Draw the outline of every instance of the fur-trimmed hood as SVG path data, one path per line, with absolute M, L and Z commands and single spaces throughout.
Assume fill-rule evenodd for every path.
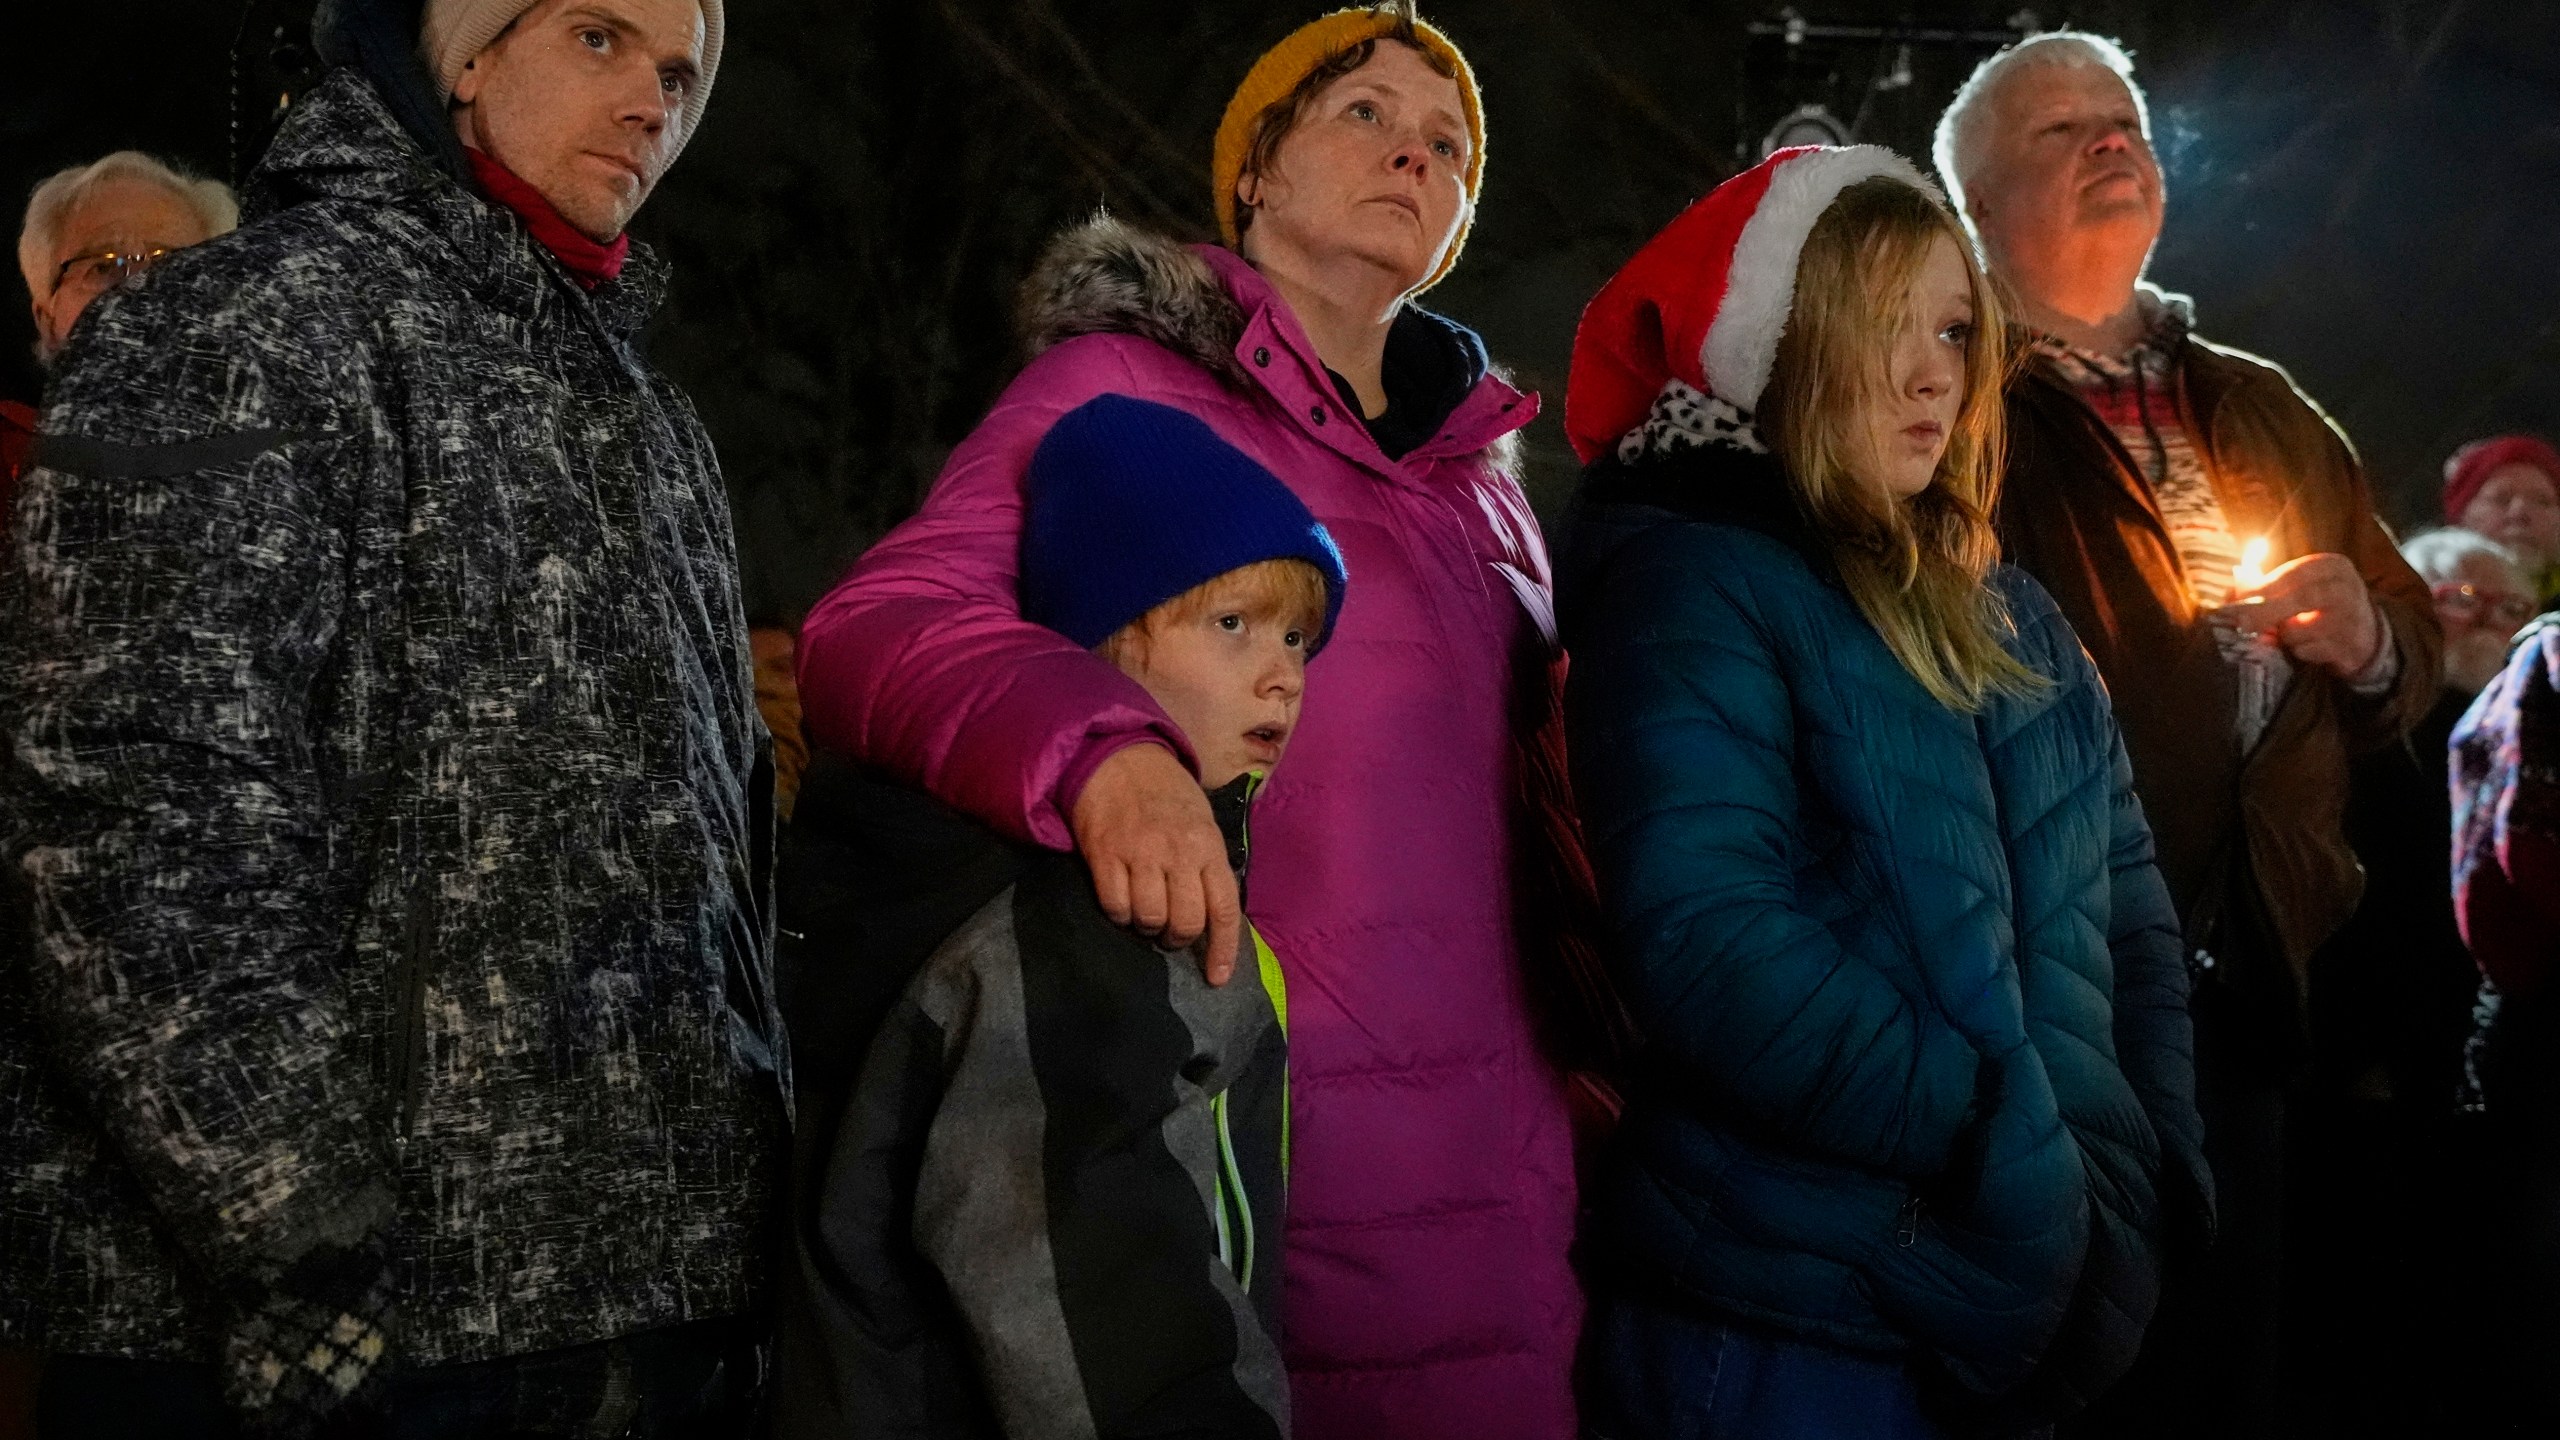
M 1202 246 L 1190 245 L 1100 212 L 1054 237 L 1017 294 L 1016 322 L 1027 354 L 1034 358 L 1066 340 L 1093 334 L 1126 334 L 1146 339 L 1203 368 L 1231 388 L 1250 393 L 1260 387 L 1237 351 L 1250 323 L 1250 312 Z M 1447 330 L 1473 367 L 1469 382 L 1488 377 L 1509 386 L 1509 374 L 1486 359 L 1474 332 L 1406 302 L 1409 309 Z M 1478 456 L 1506 474 L 1518 474 L 1521 453 L 1516 426 L 1486 441 Z
M 1087 334 L 1122 333 L 1149 339 L 1242 389 L 1250 380 L 1234 352 L 1247 324 L 1244 311 L 1199 251 L 1166 235 L 1136 228 L 1100 210 L 1089 219 L 1060 233 L 1047 247 L 1017 296 L 1017 324 L 1027 352 L 1034 357 L 1063 341 Z

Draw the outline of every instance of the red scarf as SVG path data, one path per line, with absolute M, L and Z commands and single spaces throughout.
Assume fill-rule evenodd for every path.
M 477 182 L 488 196 L 517 214 L 526 224 L 533 238 L 554 256 L 583 288 L 591 291 L 599 285 L 618 276 L 626 260 L 630 242 L 627 234 L 618 235 L 609 243 L 599 243 L 577 230 L 531 185 L 479 149 L 465 147 Z

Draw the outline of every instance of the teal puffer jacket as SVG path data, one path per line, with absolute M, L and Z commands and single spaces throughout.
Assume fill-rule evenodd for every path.
M 2106 694 L 2078 640 L 2036 582 L 2005 566 L 1993 575 L 2017 622 L 2013 651 L 2051 685 L 1968 716 L 1940 705 L 1898 665 L 1795 517 L 1774 461 L 1717 448 L 1592 471 L 1566 544 L 1562 615 L 1575 661 L 1568 703 L 1574 771 L 1606 904 L 1613 969 L 1646 1036 L 1642 1072 L 1593 1214 L 1603 1272 L 1729 1319 L 1871 1352 L 1916 1352 L 1954 1396 L 2025 1419 L 2067 1414 L 2129 1367 L 2154 1304 L 2166 1237 L 2209 1229 L 2182 947 Z

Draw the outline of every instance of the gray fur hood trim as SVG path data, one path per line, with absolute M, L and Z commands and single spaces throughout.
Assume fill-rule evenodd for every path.
M 1174 238 L 1128 225 L 1102 210 L 1061 234 L 1051 242 L 1020 291 L 1017 324 L 1033 357 L 1068 339 L 1088 334 L 1125 333 L 1151 340 L 1242 389 L 1250 383 L 1234 352 L 1247 318 L 1206 261 Z
M 1034 358 L 1063 341 L 1090 334 L 1128 334 L 1147 339 L 1202 367 L 1233 388 L 1250 392 L 1257 388 L 1235 353 L 1248 318 L 1208 263 L 1184 242 L 1125 223 L 1100 209 L 1091 217 L 1052 239 L 1017 295 L 1017 325 L 1028 355 Z M 1516 476 L 1521 468 L 1522 444 L 1515 430 L 1487 445 L 1478 456 L 1498 471 Z M 1488 374 L 1508 385 L 1513 379 L 1505 368 L 1495 364 Z

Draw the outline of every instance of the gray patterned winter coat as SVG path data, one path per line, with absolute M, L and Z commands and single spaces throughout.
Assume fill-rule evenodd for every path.
M 316 1247 L 388 1231 L 408 1360 L 442 1363 L 563 1346 L 748 1307 L 784 1132 L 763 914 L 767 794 L 726 502 L 710 445 L 685 400 L 637 356 L 632 338 L 663 292 L 663 269 L 637 246 L 621 280 L 581 292 L 511 217 L 433 168 L 363 80 L 339 71 L 296 106 L 253 181 L 252 224 L 174 259 L 86 316 L 57 375 L 0 580 L 0 793 L 12 822 L 6 869 L 29 933 L 0 959 L 0 1339 L 60 1352 L 205 1355 L 225 1297 Z

